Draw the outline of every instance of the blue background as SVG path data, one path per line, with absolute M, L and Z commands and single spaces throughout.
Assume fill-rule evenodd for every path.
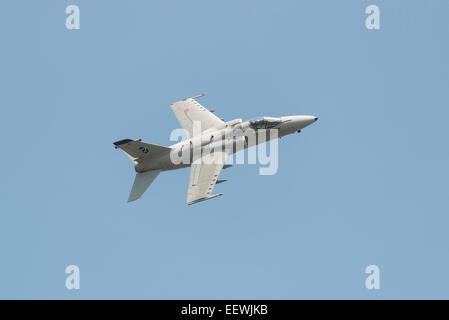
M 449 211 L 448 86 L 449 80 L 448 1 L 195 1 L 8 1 L 0 3 L 1 68 L 0 77 L 0 127 L 2 154 L 0 161 L 0 298 L 150 298 L 236 298 L 273 299 L 330 298 L 449 298 Z M 221 177 L 230 180 L 214 189 L 225 196 L 188 207 L 185 203 L 189 173 L 187 169 L 161 174 L 143 197 L 134 203 L 126 203 L 135 173 L 126 155 L 113 148 L 112 142 L 126 137 L 168 146 L 170 131 L 179 127 L 168 103 L 206 91 L 207 95 L 199 101 L 225 119 L 307 114 L 319 116 L 319 121 L 296 135 L 285 137 L 279 143 L 279 169 L 277 175 L 260 177 L 258 165 L 237 166 L 223 171 Z M 372 263 L 381 267 L 381 290 L 366 290 L 364 269 Z M 365 7 L 373 3 L 381 7 L 381 30 L 365 29 Z M 81 30 L 65 29 L 65 8 L 74 3 L 81 9 Z M 65 289 L 65 268 L 72 263 L 81 269 L 81 290 Z

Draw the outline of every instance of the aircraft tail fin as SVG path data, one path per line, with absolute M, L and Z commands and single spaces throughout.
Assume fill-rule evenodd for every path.
M 124 140 L 117 141 L 113 143 L 116 149 L 120 149 L 130 158 L 134 165 L 137 172 L 131 191 L 129 195 L 128 202 L 134 201 L 140 198 L 156 178 L 162 170 L 158 168 L 154 170 L 145 171 L 145 163 L 151 163 L 154 159 L 156 160 L 160 157 L 165 155 L 171 151 L 171 148 L 153 144 L 145 143 L 140 140 L 122 139 Z M 143 168 L 138 168 L 136 167 L 143 164 Z
M 131 202 L 136 200 L 139 199 L 152 183 L 160 173 L 160 170 L 152 170 L 147 172 L 137 173 L 136 175 L 133 186 L 130 193 L 128 200 L 128 202 Z

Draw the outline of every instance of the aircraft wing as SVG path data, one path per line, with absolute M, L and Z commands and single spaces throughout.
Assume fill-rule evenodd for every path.
M 189 138 L 193 137 L 194 125 L 199 129 L 199 133 L 207 130 L 211 128 L 220 129 L 225 127 L 225 123 L 211 112 L 198 103 L 195 99 L 204 95 L 204 94 L 194 97 L 185 99 L 171 104 L 171 108 L 182 127 L 186 132 L 188 134 Z
M 211 155 L 207 155 L 196 161 L 191 166 L 189 184 L 187 198 L 187 205 L 217 197 L 223 195 L 222 193 L 211 195 L 212 191 L 217 181 L 219 175 L 224 165 L 227 155 L 225 152 L 216 152 Z

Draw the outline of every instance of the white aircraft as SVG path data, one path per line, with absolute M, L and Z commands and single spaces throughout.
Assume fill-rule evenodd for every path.
M 142 142 L 141 139 L 135 140 L 126 139 L 114 142 L 115 148 L 121 148 L 132 161 L 137 173 L 127 202 L 134 201 L 141 197 L 161 171 L 175 170 L 191 166 L 190 177 L 187 195 L 187 204 L 191 204 L 217 197 L 224 194 L 211 194 L 215 184 L 227 181 L 218 179 L 221 170 L 232 165 L 224 165 L 227 156 L 241 150 L 263 142 L 297 132 L 316 121 L 318 117 L 300 115 L 280 117 L 281 118 L 268 117 L 242 122 L 242 118 L 225 122 L 213 114 L 214 110 L 209 111 L 195 100 L 205 94 L 197 95 L 171 104 L 171 108 L 182 127 L 190 138 L 167 147 Z M 174 161 L 173 158 L 180 159 L 180 155 L 185 161 Z

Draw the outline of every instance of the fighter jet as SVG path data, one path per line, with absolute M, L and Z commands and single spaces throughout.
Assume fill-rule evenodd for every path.
M 131 160 L 137 173 L 128 200 L 130 202 L 139 199 L 161 172 L 190 167 L 190 176 L 186 201 L 188 205 L 223 195 L 222 193 L 212 194 L 215 185 L 227 180 L 218 180 L 221 170 L 231 166 L 224 164 L 227 156 L 263 142 L 297 132 L 318 120 L 316 116 L 298 115 L 279 117 L 264 117 L 244 122 L 240 119 L 236 119 L 226 122 L 214 115 L 214 110 L 208 110 L 195 100 L 205 95 L 201 94 L 172 103 L 171 108 L 180 124 L 187 134 L 187 139 L 167 147 L 143 142 L 139 140 L 124 139 L 113 143 L 116 149 L 121 149 Z

